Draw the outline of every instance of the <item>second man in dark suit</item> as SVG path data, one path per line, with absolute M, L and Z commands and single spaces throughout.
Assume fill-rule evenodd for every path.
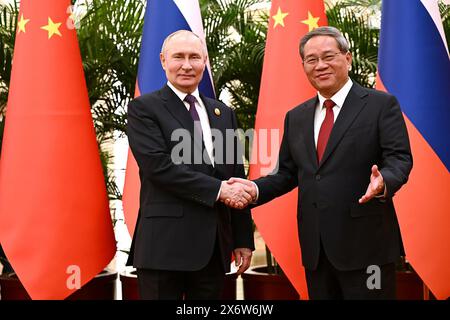
M 317 96 L 301 104 L 287 113 L 284 124 L 284 133 L 280 149 L 278 171 L 253 183 L 240 179 L 231 180 L 259 189 L 256 205 L 260 205 L 286 193 L 298 186 L 298 231 L 310 298 L 315 299 L 395 299 L 395 263 L 403 252 L 401 237 L 392 198 L 407 180 L 412 166 L 412 158 L 407 131 L 400 107 L 395 97 L 386 93 L 362 87 L 349 78 L 352 57 L 347 41 L 337 29 L 332 27 L 320 27 L 306 34 L 300 42 L 300 52 L 305 72 L 310 82 L 318 91 Z M 231 200 L 225 202 L 233 206 L 235 201 Z

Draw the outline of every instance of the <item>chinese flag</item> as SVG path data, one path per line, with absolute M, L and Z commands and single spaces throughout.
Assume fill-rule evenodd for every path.
M 299 41 L 308 32 L 317 27 L 327 25 L 323 0 L 273 0 L 271 10 L 259 100 L 255 126 L 257 138 L 253 147 L 250 174 L 251 179 L 266 175 L 275 167 L 282 135 L 285 113 L 302 102 L 316 95 L 315 89 L 311 86 L 304 73 L 299 52 Z M 300 294 L 301 300 L 308 297 L 304 271 L 302 266 L 297 227 L 297 189 L 287 194 L 253 210 L 253 217 L 258 228 L 267 245 L 287 276 Z M 270 146 L 268 155 L 263 145 Z M 267 129 L 267 141 L 265 134 L 263 129 Z
M 6 123 L 0 162 L 0 240 L 6 254 L 17 275 L 32 299 L 64 299 L 97 274 L 110 262 L 115 253 L 115 243 L 107 196 L 89 103 L 75 29 L 70 28 L 70 0 L 22 0 L 20 9 L 6 118 Z

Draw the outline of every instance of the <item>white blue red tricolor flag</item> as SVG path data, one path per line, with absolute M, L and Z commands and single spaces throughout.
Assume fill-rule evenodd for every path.
M 450 296 L 450 203 L 449 199 L 450 183 L 450 68 L 449 53 L 437 2 L 436 0 L 383 0 L 378 70 L 378 87 L 389 92 L 398 98 L 406 120 L 410 137 L 414 161 L 414 166 L 409 181 L 394 199 L 395 200 L 407 258 L 425 283 L 437 298 L 444 299 Z
M 161 68 L 160 57 L 161 48 L 165 38 L 172 33 L 178 30 L 188 30 L 192 31 L 205 40 L 198 0 L 148 0 L 145 14 L 140 56 L 136 88 L 136 96 L 152 92 L 161 88 L 167 81 L 164 70 Z M 139 208 L 139 196 L 140 184 L 137 163 L 129 150 L 123 196 L 123 205 L 126 224 L 131 235 L 133 235 L 135 225 Z M 214 92 L 212 78 L 209 63 L 199 87 L 200 92 L 206 96 L 214 98 Z

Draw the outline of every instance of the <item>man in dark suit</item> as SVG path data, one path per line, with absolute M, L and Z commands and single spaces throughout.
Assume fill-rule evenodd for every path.
M 399 104 L 395 97 L 386 93 L 362 87 L 350 79 L 348 75 L 352 58 L 347 41 L 338 30 L 332 27 L 320 27 L 306 34 L 300 44 L 300 52 L 305 72 L 310 82 L 318 91 L 318 95 L 288 112 L 284 124 L 284 134 L 280 149 L 278 170 L 271 175 L 256 180 L 252 183 L 241 179 L 233 179 L 228 183 L 242 183 L 259 190 L 255 205 L 260 205 L 286 193 L 298 186 L 298 230 L 310 299 L 395 299 L 395 263 L 403 253 L 403 249 L 400 232 L 392 199 L 394 195 L 407 180 L 412 166 L 412 158 L 407 131 Z M 228 205 L 236 205 L 234 200 L 225 200 Z
M 237 128 L 234 112 L 222 103 L 199 94 L 198 87 L 203 75 L 207 59 L 206 47 L 201 39 L 190 31 L 181 30 L 169 35 L 164 42 L 160 58 L 168 80 L 167 84 L 162 89 L 139 97 L 130 102 L 128 110 L 128 139 L 133 154 L 138 164 L 141 183 L 139 216 L 130 254 L 131 261 L 137 269 L 139 290 L 142 299 L 220 299 L 225 273 L 230 271 L 231 256 L 234 255 L 238 275 L 249 267 L 254 246 L 250 210 L 229 209 L 219 200 L 243 198 L 240 202 L 247 203 L 254 195 L 247 193 L 251 188 L 235 185 L 228 185 L 223 181 L 236 175 L 244 178 L 244 170 L 236 136 L 227 135 L 225 130 Z M 234 154 L 231 162 L 226 163 L 217 156 Z M 225 138 L 213 142 L 213 133 Z

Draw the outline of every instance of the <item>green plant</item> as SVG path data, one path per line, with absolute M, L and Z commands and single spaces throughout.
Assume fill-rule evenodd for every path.
M 450 47 L 450 5 L 445 3 L 441 0 L 440 4 L 439 2 L 439 7 L 442 19 L 444 31 L 446 36 L 447 46 L 449 49 Z
M 209 55 L 217 96 L 224 91 L 230 95 L 230 106 L 235 109 L 238 120 L 239 127 L 245 130 L 253 128 L 258 100 L 267 29 L 267 13 L 249 9 L 254 5 L 263 1 L 259 0 L 238 0 L 234 1 L 216 0 L 200 0 L 202 15 Z M 246 156 L 248 160 L 248 149 Z
M 334 6 L 327 8 L 326 12 L 329 25 L 334 26 L 340 30 L 348 40 L 350 44 L 350 48 L 353 57 L 351 70 L 349 74 L 352 79 L 364 86 L 369 87 L 375 87 L 379 39 L 379 29 L 371 27 L 369 23 L 370 15 L 370 11 L 365 10 L 359 13 L 346 3 L 337 2 Z M 367 0 L 372 4 L 378 2 Z
M 15 39 L 15 33 L 17 20 L 16 18 L 18 10 L 17 1 L 12 4 L 4 5 L 0 5 L 0 158 L 1 156 L 1 148 L 2 144 L 5 120 L 4 115 L 9 90 L 9 86 L 11 71 L 13 51 Z M 13 270 L 7 259 L 0 243 L 0 262 L 3 266 L 3 273 L 11 273 Z
M 124 134 L 126 127 L 126 105 L 134 96 L 142 28 L 143 24 L 144 4 L 141 0 L 118 0 L 114 1 L 100 0 L 92 0 L 88 5 L 86 14 L 80 22 L 77 32 L 89 96 L 97 133 L 101 135 L 109 134 L 116 131 Z
M 144 3 L 140 0 L 117 0 L 113 2 L 105 0 L 94 0 L 87 5 L 87 14 L 81 19 L 77 32 L 91 107 L 99 145 L 100 156 L 102 161 L 108 193 L 111 200 L 121 199 L 121 193 L 115 181 L 115 176 L 109 165 L 113 158 L 107 146 L 113 144 L 115 132 L 124 135 L 126 128 L 126 107 L 128 103 L 134 96 L 144 11 Z
M 367 15 L 365 16 L 375 15 L 379 14 L 381 9 L 381 0 L 340 0 L 340 2 L 336 5 L 342 8 L 346 8 L 349 9 L 359 15 L 360 14 Z
M 17 20 L 18 5 L 16 1 L 11 4 L 3 5 L 0 4 L 0 119 L 4 115 L 9 89 L 13 52 L 15 40 Z
M 357 15 L 361 14 L 365 14 L 367 16 L 379 16 L 381 13 L 382 0 L 340 0 L 337 6 L 340 6 L 342 8 L 347 8 L 350 10 L 354 11 Z M 439 0 L 439 3 L 438 3 L 444 29 L 444 33 L 446 34 L 447 47 L 450 47 L 450 10 L 450 6 L 447 1 L 443 0 Z

